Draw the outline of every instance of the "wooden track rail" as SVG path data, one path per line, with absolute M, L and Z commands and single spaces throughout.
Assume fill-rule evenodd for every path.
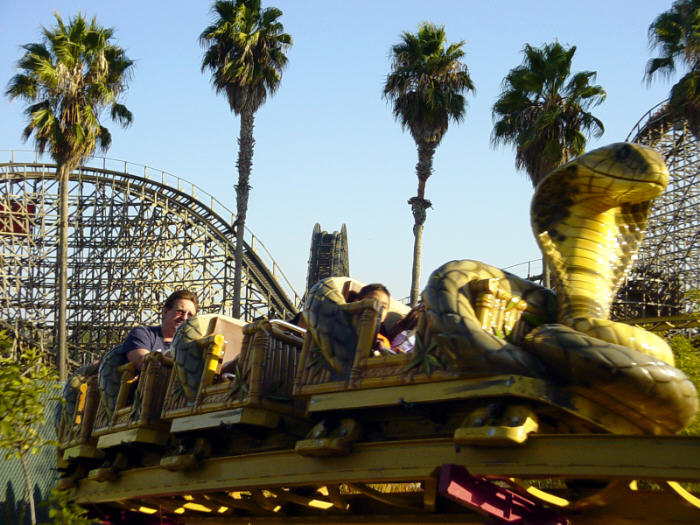
M 574 523 L 597 523 L 592 517 L 606 516 L 606 523 L 633 523 L 631 516 L 646 508 L 646 523 L 665 523 L 662 512 L 674 512 L 667 517 L 675 523 L 693 523 L 700 519 L 700 511 L 670 491 L 644 491 L 627 488 L 630 482 L 700 481 L 700 438 L 602 435 L 532 435 L 522 447 L 457 447 L 449 438 L 357 444 L 349 456 L 320 458 L 301 457 L 290 451 L 278 451 L 208 459 L 198 469 L 187 472 L 170 472 L 158 467 L 141 468 L 125 472 L 114 482 L 82 480 L 75 491 L 76 500 L 84 505 L 107 504 L 126 509 L 157 509 L 161 514 L 186 523 L 361 523 L 416 522 L 407 519 L 407 513 L 422 523 L 443 523 L 451 517 L 454 523 L 483 523 L 484 518 L 435 494 L 435 474 L 442 465 L 462 465 L 474 476 L 484 476 L 490 479 L 526 479 L 622 481 L 613 497 L 606 496 L 607 506 L 583 512 L 554 507 L 561 515 L 575 515 Z M 409 489 L 382 491 L 381 486 L 394 487 L 404 485 Z M 326 509 L 318 510 L 310 501 L 326 502 Z M 336 501 L 327 496 L 329 487 L 336 491 Z M 633 505 L 617 505 L 615 501 L 634 501 Z M 647 508 L 651 501 L 661 510 L 654 511 Z

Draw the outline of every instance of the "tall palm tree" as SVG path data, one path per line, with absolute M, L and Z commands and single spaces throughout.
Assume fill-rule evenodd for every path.
M 47 148 L 56 163 L 59 186 L 59 242 L 57 262 L 58 326 L 58 342 L 57 363 L 61 380 L 65 380 L 67 372 L 66 329 L 68 187 L 69 175 L 98 148 L 106 152 L 111 142 L 111 135 L 99 120 L 108 109 L 111 119 L 123 126 L 129 126 L 133 116 L 126 107 L 118 102 L 120 95 L 124 92 L 134 64 L 126 55 L 124 50 L 113 43 L 114 29 L 98 26 L 94 18 L 89 22 L 79 13 L 65 24 L 59 15 L 55 14 L 56 26 L 50 29 L 42 28 L 43 38 L 41 42 L 23 45 L 25 53 L 17 62 L 18 73 L 10 79 L 6 92 L 11 99 L 21 99 L 29 103 L 25 111 L 28 121 L 23 133 L 25 141 L 33 136 L 38 150 L 43 153 Z
M 696 136 L 700 135 L 700 0 L 676 0 L 670 9 L 659 15 L 650 25 L 648 33 L 651 49 L 659 48 L 660 56 L 652 59 L 648 62 L 645 76 L 649 83 L 658 72 L 668 77 L 675 71 L 677 65 L 684 64 L 689 71 L 671 88 L 669 100 L 662 115 L 666 122 L 685 119 L 692 133 Z
M 412 306 L 417 303 L 420 272 L 420 262 L 423 226 L 426 218 L 426 211 L 431 205 L 430 201 L 425 199 L 425 185 L 433 170 L 432 165 L 434 154 L 448 128 L 449 121 L 461 122 L 466 112 L 467 105 L 463 92 L 475 90 L 466 65 L 461 61 L 464 56 L 463 41 L 447 45 L 444 27 L 428 23 L 421 23 L 416 34 L 404 31 L 401 35 L 401 42 L 391 48 L 392 64 L 383 89 L 383 97 L 393 104 L 393 113 L 404 129 L 409 130 L 417 146 L 418 156 L 416 171 L 418 182 L 417 195 L 409 200 L 414 218 L 414 245 L 410 300 Z
M 237 203 L 233 314 L 235 318 L 240 316 L 242 269 L 244 234 L 250 187 L 249 183 L 251 171 L 254 144 L 253 133 L 255 113 L 280 85 L 282 71 L 287 63 L 286 51 L 292 44 L 292 37 L 284 32 L 283 24 L 278 21 L 283 11 L 272 7 L 261 9 L 260 0 L 217 0 L 212 7 L 212 12 L 215 16 L 214 22 L 203 30 L 199 38 L 205 50 L 201 68 L 203 72 L 208 69 L 212 72 L 212 83 L 217 93 L 225 93 L 231 110 L 241 117 L 237 166 L 238 170 L 238 181 L 235 186 Z
M 491 110 L 495 122 L 491 138 L 492 145 L 512 143 L 516 150 L 516 168 L 526 170 L 534 187 L 551 170 L 584 152 L 586 143 L 584 133 L 598 137 L 605 131 L 601 121 L 592 115 L 588 110 L 602 102 L 607 95 L 601 86 L 589 84 L 596 76 L 595 72 L 585 71 L 571 75 L 571 65 L 576 47 L 565 48 L 557 42 L 538 48 L 525 44 L 523 64 L 509 71 L 503 82 L 503 89 Z

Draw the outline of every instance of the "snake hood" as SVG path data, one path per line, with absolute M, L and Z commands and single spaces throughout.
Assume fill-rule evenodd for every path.
M 662 193 L 668 182 L 669 174 L 661 156 L 652 148 L 630 143 L 615 143 L 587 153 L 558 168 L 546 176 L 536 188 L 531 207 L 532 229 L 548 264 L 553 271 L 562 312 L 577 317 L 607 317 L 612 299 L 632 263 L 641 241 L 651 200 Z

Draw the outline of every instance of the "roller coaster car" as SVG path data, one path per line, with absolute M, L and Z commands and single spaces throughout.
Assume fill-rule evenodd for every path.
M 144 357 L 142 367 L 139 373 L 133 363 L 127 361 L 123 355 L 118 353 L 119 346 L 107 353 L 101 362 L 98 374 L 101 396 L 98 412 L 92 434 L 99 438 L 97 446 L 102 450 L 126 443 L 140 443 L 163 445 L 168 440 L 168 426 L 160 417 L 165 390 L 173 365 L 173 359 L 168 353 L 152 352 Z
M 97 449 L 104 453 L 103 465 L 89 472 L 89 478 L 100 481 L 113 480 L 119 471 L 135 464 L 151 464 L 159 460 L 159 452 L 170 439 L 169 424 L 160 418 L 165 390 L 173 365 L 173 359 L 167 353 L 151 352 L 144 357 L 140 372 L 121 352 L 121 345 L 117 345 L 105 354 L 100 362 L 97 376 L 100 398 L 91 435 L 97 439 Z
M 173 343 L 175 355 L 175 371 L 168 387 L 162 418 L 172 422 L 171 431 L 179 439 L 179 449 L 176 454 L 164 457 L 160 465 L 173 471 L 194 468 L 201 459 L 211 454 L 229 455 L 246 451 L 290 447 L 295 438 L 304 434 L 308 429 L 303 405 L 293 400 L 291 394 L 294 373 L 303 341 L 304 330 L 282 321 L 262 320 L 242 327 L 243 339 L 238 358 L 224 363 L 222 375 L 222 326 L 241 322 L 219 315 L 193 317 L 179 330 Z
M 59 488 L 63 489 L 72 487 L 76 479 L 83 477 L 87 474 L 86 465 L 97 462 L 102 459 L 103 453 L 96 446 L 97 440 L 91 434 L 99 400 L 99 391 L 97 383 L 97 366 L 89 366 L 76 370 L 65 384 L 62 392 L 64 403 L 58 405 L 56 416 L 57 445 L 57 467 L 60 473 Z
M 540 325 L 556 322 L 556 299 L 552 291 L 498 269 L 473 261 L 452 262 L 435 271 L 423 295 L 426 310 L 419 318 L 414 352 L 376 357 L 370 351 L 377 329 L 379 306 L 374 300 L 344 304 L 341 280 L 334 278 L 319 282 L 310 292 L 304 309 L 309 331 L 304 344 L 295 382 L 294 395 L 307 400 L 309 414 L 322 420 L 295 448 L 302 455 L 327 455 L 348 453 L 352 440 L 378 441 L 433 436 L 451 436 L 458 445 L 513 445 L 523 443 L 531 432 L 583 433 L 608 432 L 625 434 L 672 433 L 680 429 L 668 426 L 610 396 L 593 394 L 588 390 L 556 381 L 545 365 L 533 353 L 532 331 Z

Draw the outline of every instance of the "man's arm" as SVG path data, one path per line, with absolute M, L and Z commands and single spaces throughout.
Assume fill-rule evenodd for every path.
M 128 360 L 134 364 L 137 370 L 141 369 L 144 356 L 151 352 L 143 348 L 139 348 L 131 351 L 127 352 L 126 356 Z
M 123 350 L 128 360 L 134 364 L 138 371 L 141 369 L 144 356 L 150 352 L 153 343 L 151 335 L 146 327 L 136 327 L 130 331 L 123 344 Z

